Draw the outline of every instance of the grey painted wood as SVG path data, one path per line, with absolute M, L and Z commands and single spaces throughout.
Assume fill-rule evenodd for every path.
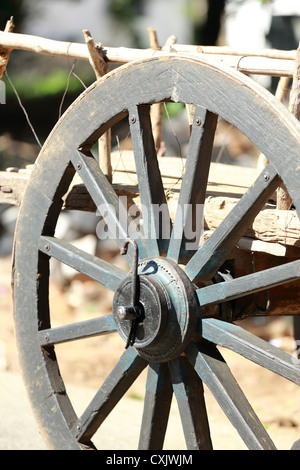
M 126 277 L 127 273 L 112 264 L 107 262 L 76 247 L 70 243 L 53 237 L 42 236 L 40 240 L 39 247 L 40 250 L 47 255 L 54 258 L 71 267 L 81 273 L 86 275 L 112 290 L 115 291 L 119 285 Z
M 204 397 L 204 392 L 202 383 L 195 373 L 194 369 L 184 357 L 179 357 L 169 363 L 173 386 L 179 409 L 185 437 L 187 449 L 194 450 L 212 450 L 212 445 L 206 407 Z
M 244 276 L 238 278 L 215 284 L 197 290 L 197 295 L 201 306 L 220 303 L 238 298 L 284 284 L 299 279 L 300 275 L 300 259 L 292 262 Z
M 207 385 L 218 402 L 220 406 L 240 435 L 250 450 L 275 450 L 275 446 L 253 410 L 243 392 L 238 385 L 226 363 L 216 348 L 209 345 L 200 345 L 197 347 L 194 345 L 190 345 L 187 351 L 188 358 L 203 381 Z
M 233 249 L 238 241 L 252 222 L 254 218 L 260 211 L 270 196 L 278 186 L 280 179 L 275 168 L 270 164 L 261 174 L 256 181 L 244 195 L 209 239 L 197 252 L 188 263 L 185 269 L 191 280 L 205 280 L 210 279 L 217 270 L 229 257 Z
M 106 316 L 79 322 L 59 327 L 40 330 L 38 334 L 41 347 L 47 347 L 50 345 L 58 344 L 87 338 L 95 336 L 102 336 L 100 335 L 111 333 L 116 331 L 114 320 L 112 315 L 106 315 Z
M 253 362 L 257 363 L 263 367 L 276 373 L 299 385 L 300 383 L 300 370 L 299 365 L 295 364 L 295 358 L 278 348 L 245 330 L 237 325 L 228 323 L 215 319 L 204 319 L 198 326 L 198 332 L 206 339 L 216 344 L 234 351 Z
M 193 251 L 189 249 L 187 244 L 193 241 L 197 247 L 201 234 L 201 230 L 196 230 L 197 219 L 203 221 L 200 215 L 204 205 L 214 138 L 218 116 L 198 105 L 195 111 L 185 171 L 182 181 L 177 210 L 175 215 L 172 234 L 168 251 L 168 257 L 177 262 L 182 259 L 186 259 L 192 255 Z M 194 240 L 188 240 L 188 234 L 184 232 L 188 228 L 197 234 Z M 188 206 L 189 210 L 185 211 Z
M 146 385 L 146 393 L 144 401 L 144 407 L 140 433 L 139 446 L 139 450 L 154 450 L 163 449 L 163 445 L 168 422 L 168 421 L 173 393 L 171 379 L 167 364 L 164 363 L 160 364 L 151 363 L 153 364 L 149 364 Z
M 140 193 L 141 204 L 145 209 L 144 214 L 144 231 L 147 226 L 148 233 L 143 234 L 146 239 L 148 256 L 159 256 L 166 251 L 166 247 L 169 237 L 165 237 L 161 230 L 165 229 L 157 215 L 159 206 L 165 211 L 164 216 L 167 220 L 166 225 L 170 234 L 171 221 L 156 154 L 155 145 L 152 131 L 150 115 L 150 106 L 132 106 L 129 110 L 129 120 L 138 181 Z
M 83 413 L 80 418 L 73 426 L 73 432 L 77 439 L 83 443 L 88 442 L 98 428 L 142 371 L 147 366 L 147 362 L 142 359 L 132 348 L 125 351 L 117 364 L 109 376 L 100 388 L 94 398 Z

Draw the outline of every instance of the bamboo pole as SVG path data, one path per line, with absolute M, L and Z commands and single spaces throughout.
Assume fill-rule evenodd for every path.
M 12 48 L 3 46 L 0 43 L 0 82 L 2 78 L 8 63 L 10 55 L 10 53 L 12 50 Z M 7 21 L 5 29 L 5 32 L 11 34 L 13 31 L 15 26 L 13 21 L 13 17 L 12 17 Z
M 87 30 L 83 30 L 83 34 L 87 45 L 90 57 L 90 62 L 92 66 L 95 73 L 97 79 L 103 77 L 109 70 L 108 65 L 104 59 L 101 45 L 96 46 L 90 32 Z M 98 141 L 99 160 L 99 164 L 101 169 L 106 177 L 111 184 L 112 182 L 112 176 L 111 153 L 111 131 L 110 129 L 102 135 Z
M 226 46 L 203 46 L 175 44 L 174 49 L 178 52 L 191 52 L 207 54 L 222 55 L 226 55 L 256 57 L 262 57 L 285 60 L 295 60 L 296 56 L 296 50 L 284 51 L 285 50 L 267 49 L 256 50 L 250 49 L 234 49 L 230 47 Z
M 296 51 L 279 51 L 275 50 L 247 51 L 241 50 L 237 51 L 225 47 L 183 46 L 174 43 L 171 48 L 173 53 L 177 52 L 188 56 L 200 58 L 205 61 L 209 62 L 216 59 L 220 60 L 224 63 L 239 70 L 244 73 L 264 75 L 283 76 L 293 76 L 294 62 L 296 55 Z M 12 49 L 26 50 L 45 55 L 78 59 L 83 60 L 89 60 L 90 56 L 86 44 L 56 41 L 36 36 L 14 33 L 0 32 L 0 46 Z M 138 49 L 119 47 L 120 48 L 108 47 L 102 47 L 108 62 L 123 64 L 134 61 L 141 60 L 161 55 L 165 56 L 170 53 L 170 45 L 165 45 L 160 52 L 152 49 Z

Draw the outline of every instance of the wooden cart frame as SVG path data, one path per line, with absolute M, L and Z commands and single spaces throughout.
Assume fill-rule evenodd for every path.
M 263 67 L 259 66 L 256 58 L 228 56 L 232 67 L 223 64 L 224 55 L 212 57 L 190 48 L 184 52 L 173 43 L 169 51 L 117 51 L 123 56 L 117 61 L 112 49 L 102 47 L 100 64 L 107 61 L 127 62 L 126 54 L 139 58 L 98 80 L 76 100 L 51 133 L 38 158 L 28 182 L 23 174 L 0 173 L 1 202 L 22 203 L 15 238 L 13 277 L 17 339 L 25 382 L 39 422 L 49 446 L 58 449 L 94 449 L 93 437 L 105 419 L 144 369 L 148 369 L 146 392 L 139 444 L 140 449 L 162 449 L 173 392 L 178 402 L 187 449 L 213 449 L 203 391 L 203 382 L 209 387 L 221 407 L 250 449 L 275 449 L 274 444 L 238 385 L 216 346 L 224 346 L 299 385 L 300 371 L 297 359 L 244 330 L 235 322 L 247 316 L 289 313 L 299 314 L 299 295 L 300 259 L 298 255 L 298 232 L 289 238 L 283 226 L 284 237 L 265 241 L 261 239 L 253 221 L 262 220 L 266 223 L 284 213 L 297 223 L 300 204 L 299 178 L 300 166 L 300 125 L 296 118 L 272 95 L 240 72 L 243 63 L 243 72 L 269 73 L 280 76 L 293 76 L 296 52 L 286 59 L 263 59 Z M 57 344 L 113 333 L 119 335 L 124 342 L 125 350 L 117 364 L 80 417 L 75 413 L 61 377 L 55 350 Z M 52 328 L 49 304 L 49 259 L 55 258 L 115 291 L 111 314 L 78 323 Z M 235 200 L 207 198 L 220 167 L 210 163 L 218 115 L 244 133 L 265 155 L 269 163 Z M 61 210 L 66 208 L 92 211 L 104 206 L 108 209 L 101 214 L 109 227 L 114 224 L 117 229 L 116 240 L 129 265 L 129 272 L 76 248 L 70 243 L 55 237 L 55 228 Z M 151 122 L 151 109 L 167 102 L 185 103 L 193 108 L 189 148 L 182 178 L 178 178 L 174 209 L 165 189 L 166 180 L 172 175 L 172 159 L 165 157 L 159 162 Z M 125 159 L 135 170 L 138 185 L 133 188 L 124 183 L 124 173 L 111 175 L 107 157 L 99 164 L 92 152 L 93 147 L 121 119 L 128 119 L 134 151 Z M 17 47 L 33 50 L 44 53 L 58 53 L 86 59 L 94 57 L 87 45 L 59 44 L 1 32 L 0 42 L 8 48 Z M 155 236 L 128 238 L 128 226 L 133 222 L 129 213 L 124 220 L 120 215 L 119 196 L 124 193 L 147 209 L 148 227 L 154 230 Z M 186 221 L 177 216 L 185 205 L 206 207 L 207 228 L 196 250 L 190 250 L 184 229 Z M 280 211 L 265 206 L 282 183 L 293 204 L 290 210 Z M 153 207 L 163 205 L 169 208 L 164 224 L 172 228 L 170 239 L 161 236 L 164 226 L 155 224 Z M 255 247 L 264 254 L 265 265 L 252 272 L 247 272 Z M 254 296 L 261 291 L 270 296 L 261 308 Z M 241 170 L 240 191 L 243 186 Z

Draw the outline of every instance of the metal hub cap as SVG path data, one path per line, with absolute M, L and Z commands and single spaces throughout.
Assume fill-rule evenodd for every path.
M 138 264 L 138 293 L 139 299 L 136 320 L 131 314 L 134 310 L 130 304 L 132 297 L 132 278 L 131 274 L 121 283 L 114 296 L 113 307 L 113 313 L 117 329 L 121 337 L 126 341 L 134 328 L 133 345 L 141 356 L 149 360 L 157 362 L 164 362 L 178 356 L 184 349 L 190 340 L 195 327 L 196 317 L 196 304 L 193 285 L 179 266 L 169 260 L 163 258 L 145 259 Z M 125 309 L 128 313 L 126 317 Z

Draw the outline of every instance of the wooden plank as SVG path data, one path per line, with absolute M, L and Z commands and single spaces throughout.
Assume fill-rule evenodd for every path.
M 264 242 L 278 243 L 285 245 L 296 247 L 300 247 L 300 223 L 299 218 L 295 210 L 282 210 L 270 208 L 264 208 L 255 218 L 251 225 L 243 235 L 247 237 L 260 240 Z M 211 197 L 206 200 L 204 216 L 205 226 L 209 231 L 214 231 L 236 205 L 240 199 L 235 198 L 219 197 Z
M 19 206 L 23 198 L 28 181 L 29 181 L 30 173 L 26 173 L 18 172 L 19 173 L 11 172 L 0 172 L 0 204 L 16 205 Z
M 256 216 L 253 223 L 245 233 L 239 244 L 241 249 L 270 253 L 279 256 L 298 256 L 297 252 L 300 245 L 300 221 L 295 210 L 281 211 L 274 208 L 266 207 Z M 212 163 L 210 167 L 205 205 L 204 217 L 205 229 L 204 239 L 208 238 L 237 203 L 241 197 L 253 183 L 257 175 L 257 169 L 216 163 Z M 117 194 L 128 198 L 128 204 L 139 203 L 139 191 L 135 171 L 135 164 L 132 151 L 123 151 L 120 159 L 120 152 L 112 152 L 112 162 L 114 170 L 114 182 L 113 186 Z M 179 196 L 182 168 L 185 164 L 185 159 L 174 157 L 161 157 L 159 161 L 160 170 L 164 187 L 167 193 L 168 203 L 171 217 L 174 218 Z M 20 205 L 30 176 L 30 170 L 21 170 L 12 172 L 0 172 L 0 204 Z M 64 209 L 72 210 L 73 209 L 95 211 L 95 206 L 84 186 L 80 177 L 75 176 L 72 187 L 65 199 Z
M 257 175 L 257 169 L 223 164 L 211 163 L 208 181 L 207 194 L 212 196 L 223 195 L 237 198 L 241 197 L 252 184 Z M 135 164 L 132 151 L 123 150 L 121 153 L 117 151 L 112 152 L 112 164 L 114 173 L 113 176 L 114 186 L 119 194 L 136 196 L 138 192 Z M 163 157 L 158 159 L 164 187 L 167 192 L 168 202 L 172 207 L 172 199 L 177 203 L 182 177 L 181 176 L 183 167 L 185 167 L 185 159 L 174 157 Z M 0 191 L 0 203 L 5 203 L 15 205 L 20 205 L 31 173 L 29 170 L 18 170 L 16 167 L 13 172 L 0 172 L 0 187 L 5 186 L 10 186 L 13 190 L 10 196 L 4 196 Z M 74 193 L 74 203 L 77 207 L 80 201 L 76 202 L 76 189 L 83 199 L 84 193 L 83 189 L 76 186 Z M 75 178 L 72 187 L 83 183 L 80 178 Z M 72 209 L 71 200 L 70 198 L 68 209 Z M 238 184 L 234 184 L 233 181 L 238 181 Z M 87 206 L 86 210 L 90 210 Z

